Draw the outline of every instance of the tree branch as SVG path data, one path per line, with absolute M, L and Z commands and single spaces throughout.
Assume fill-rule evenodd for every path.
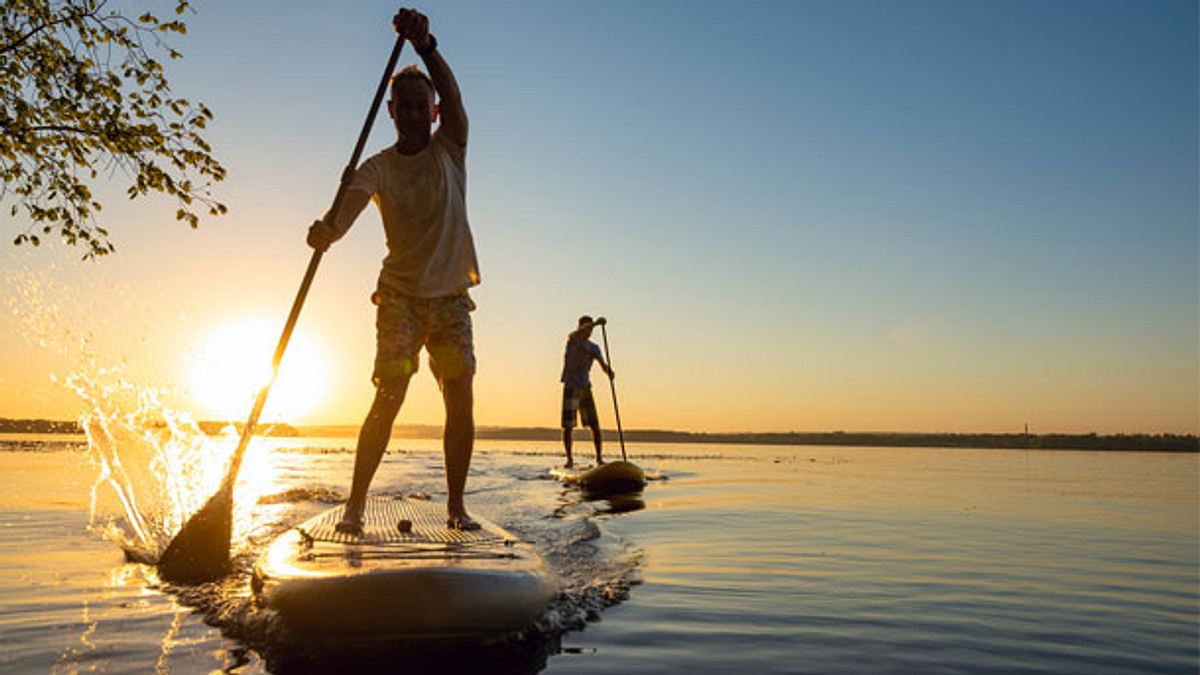
M 101 3 L 89 11 L 81 11 L 74 13 L 69 13 L 61 17 L 35 27 L 15 41 L 0 47 L 0 56 L 19 47 L 35 35 L 45 30 L 60 24 L 66 23 L 74 19 L 83 18 L 95 18 L 95 14 L 103 7 L 105 3 Z

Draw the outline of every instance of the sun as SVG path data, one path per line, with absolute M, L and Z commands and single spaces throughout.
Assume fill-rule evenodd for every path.
M 225 325 L 204 337 L 197 343 L 188 368 L 188 382 L 191 395 L 200 407 L 202 414 L 230 421 L 240 421 L 248 415 L 259 390 L 270 378 L 272 357 L 283 326 L 265 319 L 247 319 Z M 293 422 L 312 411 L 324 399 L 328 382 L 328 362 L 314 341 L 303 332 L 297 331 L 292 336 L 262 414 L 263 421 Z

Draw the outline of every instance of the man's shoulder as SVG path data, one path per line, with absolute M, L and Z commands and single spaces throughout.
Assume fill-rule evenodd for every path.
M 369 156 L 359 164 L 359 169 L 372 168 L 377 168 L 386 161 L 387 157 L 393 148 L 390 146 L 380 150 Z
M 594 348 L 598 349 L 597 345 L 589 340 L 575 338 L 574 340 L 569 336 L 566 344 L 569 351 L 584 352 L 593 352 Z
M 396 144 L 392 144 L 380 149 L 369 157 L 367 161 L 370 161 L 382 163 L 402 159 L 403 155 L 398 151 Z

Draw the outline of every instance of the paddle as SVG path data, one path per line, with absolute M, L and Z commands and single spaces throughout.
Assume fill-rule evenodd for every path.
M 626 453 L 619 411 L 615 389 L 615 379 L 610 375 L 610 386 L 613 400 L 615 417 L 617 425 L 623 460 L 628 462 Z M 606 323 L 602 323 L 601 326 L 604 345 L 605 357 L 611 373 L 613 369 L 612 361 L 607 338 Z
M 244 454 L 263 408 L 323 253 L 321 249 L 315 249 L 311 258 L 272 359 L 272 368 L 270 380 L 260 389 L 220 487 L 198 511 L 193 514 L 170 543 L 158 562 L 160 575 L 165 579 L 174 582 L 192 583 L 216 580 L 229 572 L 233 500 L 233 489 Z M 372 126 L 393 70 L 403 47 L 404 37 L 398 35 L 349 162 L 343 173 L 329 214 L 336 218 Z

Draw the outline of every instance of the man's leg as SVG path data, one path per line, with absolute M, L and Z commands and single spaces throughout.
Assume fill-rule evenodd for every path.
M 602 433 L 598 421 L 594 420 L 591 426 L 591 431 L 593 439 L 597 464 L 603 464 L 602 453 Z
M 579 404 L 578 391 L 570 387 L 564 385 L 563 390 L 561 410 L 561 418 L 562 436 L 566 459 L 565 468 L 572 468 L 574 464 L 572 451 L 573 439 L 573 429 L 575 425 Z
M 478 527 L 468 516 L 464 501 L 465 486 L 473 450 L 474 429 L 473 412 L 473 374 L 468 372 L 462 376 L 442 381 L 442 391 L 446 412 L 446 418 L 443 441 L 448 493 L 447 506 L 450 525 L 462 529 L 474 529 Z
M 597 464 L 603 464 L 602 453 L 602 435 L 598 415 L 596 410 L 594 398 L 590 387 L 584 390 L 580 400 L 579 409 L 581 421 L 591 429 Z
M 566 460 L 565 467 L 570 468 L 574 466 L 572 451 L 572 427 L 564 426 L 562 432 L 563 443 L 566 455 Z
M 408 384 L 408 377 L 379 385 L 371 408 L 361 427 L 356 450 L 355 465 L 350 495 L 347 501 L 344 518 L 339 529 L 351 531 L 361 528 L 361 521 L 369 486 L 385 452 L 394 421 L 404 399 Z
M 446 415 L 443 437 L 443 449 L 448 493 L 447 497 L 448 527 L 465 530 L 479 529 L 480 525 L 469 517 L 464 502 L 464 493 L 473 451 L 474 431 L 473 404 L 473 376 L 476 368 L 470 312 L 476 307 L 465 292 L 458 295 L 437 299 L 429 302 L 431 325 L 428 329 L 426 347 L 430 355 L 430 369 L 438 381 L 442 394 Z

